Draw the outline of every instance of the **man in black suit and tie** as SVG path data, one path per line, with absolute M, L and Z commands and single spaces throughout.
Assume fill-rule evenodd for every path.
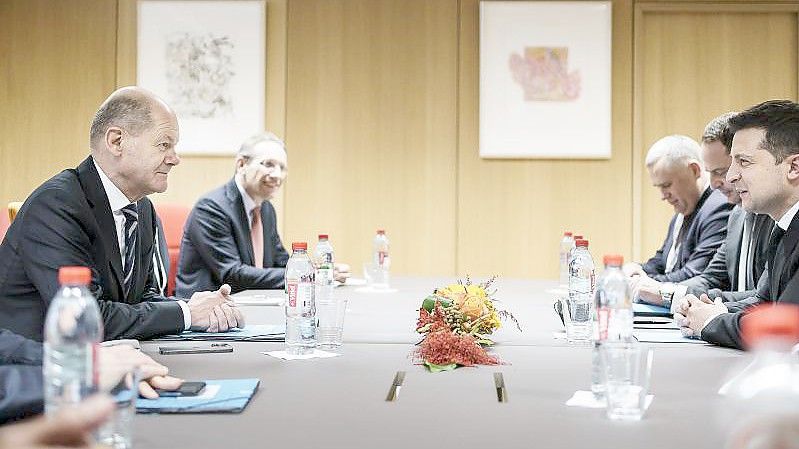
M 727 221 L 732 206 L 721 192 L 712 189 L 703 170 L 703 164 L 700 158 L 700 147 L 692 138 L 680 135 L 671 135 L 660 139 L 651 146 L 646 157 L 646 164 L 653 185 L 660 190 L 662 198 L 674 208 L 675 214 L 671 220 L 666 237 L 661 247 L 652 258 L 642 265 L 629 263 L 624 266 L 625 273 L 629 276 L 632 289 L 639 282 L 645 282 L 649 279 L 660 282 L 679 282 L 702 273 L 725 238 Z
M 285 267 L 289 256 L 282 243 L 277 231 L 275 209 L 269 200 L 275 195 L 286 178 L 287 170 L 287 155 L 284 142 L 272 133 L 264 133 L 253 136 L 243 143 L 236 157 L 236 171 L 233 179 L 206 195 L 198 201 L 187 220 L 181 245 L 175 294 L 186 296 L 202 290 L 214 289 L 223 284 L 229 284 L 234 293 L 246 289 L 278 289 L 284 286 Z M 342 264 L 337 266 L 336 277 L 340 280 L 347 278 L 349 268 Z
M 757 295 L 746 300 L 724 304 L 720 301 L 711 301 L 705 294 L 698 298 L 689 294 L 674 316 L 684 328 L 684 332 L 699 336 L 706 341 L 725 346 L 742 348 L 741 321 L 746 319 L 745 312 L 753 304 L 773 302 L 799 303 L 799 193 L 799 104 L 789 100 L 770 100 L 755 106 L 730 119 L 729 130 L 733 137 L 731 151 L 733 160 L 726 178 L 741 195 L 743 208 L 749 212 L 769 215 L 776 223 L 770 238 L 766 255 L 767 273 L 758 284 Z
M 76 168 L 63 171 L 40 186 L 26 200 L 0 246 L 0 327 L 38 341 L 43 340 L 43 324 L 48 305 L 58 289 L 57 273 L 60 267 L 70 265 L 90 267 L 92 272 L 91 290 L 97 298 L 104 323 L 105 339 L 132 338 L 143 339 L 190 329 L 217 331 L 244 324 L 241 314 L 228 298 L 228 286 L 215 292 L 199 293 L 186 302 L 168 299 L 157 293 L 152 279 L 153 237 L 156 224 L 153 206 L 145 195 L 166 190 L 168 172 L 180 162 L 175 150 L 178 138 L 178 120 L 170 107 L 150 92 L 136 87 L 118 89 L 99 107 L 91 126 L 90 139 L 91 155 Z
M 655 281 L 647 278 L 637 284 L 634 296 L 645 302 L 670 307 L 672 301 L 679 303 L 688 293 L 696 295 L 713 292 L 716 297 L 723 291 L 728 291 L 730 296 L 735 296 L 740 299 L 753 295 L 758 280 L 765 270 L 765 253 L 767 241 L 774 221 L 766 215 L 758 215 L 744 211 L 740 206 L 740 196 L 731 183 L 726 180 L 726 175 L 732 160 L 730 153 L 731 138 L 727 138 L 728 121 L 736 113 L 726 113 L 711 120 L 706 126 L 701 139 L 702 157 L 705 169 L 709 175 L 711 187 L 723 193 L 729 203 L 734 205 L 728 220 L 726 238 L 702 273 L 676 284 Z

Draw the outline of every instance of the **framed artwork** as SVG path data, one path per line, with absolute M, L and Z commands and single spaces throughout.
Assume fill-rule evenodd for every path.
M 138 5 L 137 55 L 137 84 L 153 91 L 166 101 L 177 113 L 180 129 L 178 154 L 233 155 L 247 137 L 265 129 L 265 6 L 262 0 L 211 1 L 207 0 L 139 0 Z
M 611 1 L 480 1 L 480 56 L 479 153 L 482 158 L 610 158 L 611 151 Z

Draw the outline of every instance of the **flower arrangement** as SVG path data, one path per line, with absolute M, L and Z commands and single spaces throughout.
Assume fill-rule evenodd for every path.
M 497 308 L 493 297 L 496 292 L 488 290 L 497 278 L 495 276 L 480 284 L 473 284 L 468 276 L 465 281 L 434 290 L 433 294 L 424 299 L 421 307 L 416 331 L 425 335 L 415 354 L 433 372 L 452 370 L 458 366 L 495 365 L 500 363 L 496 357 L 488 354 L 485 348 L 495 343 L 488 337 L 496 330 L 500 328 L 503 320 L 511 320 L 521 332 L 517 319 L 510 313 Z

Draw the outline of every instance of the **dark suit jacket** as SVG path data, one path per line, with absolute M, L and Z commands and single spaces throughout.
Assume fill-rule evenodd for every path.
M 242 196 L 233 179 L 232 180 L 198 200 L 185 225 L 179 258 L 176 291 L 177 297 L 190 297 L 194 292 L 218 289 L 224 282 L 231 286 L 233 293 L 247 289 L 283 289 L 285 271 L 288 255 L 277 232 L 275 209 L 267 200 L 260 206 L 264 235 L 264 247 L 263 268 L 255 268 L 248 215 L 244 208 Z
M 725 241 L 719 248 L 706 268 L 699 276 L 695 276 L 679 283 L 688 287 L 688 293 L 698 296 L 704 293 L 712 294 L 711 298 L 721 295 L 721 292 L 737 289 L 738 283 L 738 271 L 745 218 L 750 214 L 744 211 L 740 206 L 733 208 L 729 216 Z M 752 264 L 749 268 L 750 273 L 745 281 L 748 293 L 738 292 L 744 294 L 743 298 L 753 295 L 758 281 L 765 269 L 766 248 L 774 221 L 766 215 L 754 215 L 752 230 L 752 246 L 750 250 Z
M 796 214 L 777 247 L 772 269 L 768 268 L 767 276 L 759 283 L 756 296 L 748 299 L 738 304 L 733 303 L 734 308 L 729 308 L 736 311 L 717 316 L 706 325 L 701 334 L 702 339 L 712 343 L 742 349 L 741 324 L 749 307 L 757 304 L 773 302 L 781 302 L 799 304 L 799 214 Z
M 727 222 L 732 206 L 721 192 L 708 188 L 703 193 L 693 213 L 694 215 L 685 234 L 673 271 L 665 273 L 666 262 L 672 245 L 672 238 L 676 215 L 671 220 L 664 243 L 652 258 L 642 265 L 643 270 L 652 278 L 661 282 L 679 282 L 698 275 L 704 270 L 719 247 L 725 239 Z
M 38 187 L 24 203 L 0 247 L 0 327 L 38 341 L 42 341 L 44 320 L 48 305 L 60 286 L 57 279 L 59 267 L 70 265 L 91 267 L 92 275 L 91 289 L 97 298 L 105 329 L 105 339 L 132 338 L 144 339 L 163 334 L 180 332 L 184 329 L 183 314 L 178 303 L 159 296 L 153 287 L 152 272 L 153 237 L 155 226 L 153 206 L 146 197 L 138 202 L 139 215 L 136 258 L 134 264 L 134 283 L 127 297 L 123 293 L 122 265 L 112 212 L 98 173 L 90 156 L 76 169 L 65 170 Z
M 25 338 L 6 330 L 0 330 L 0 424 L 41 413 L 43 409 L 44 396 L 43 392 L 42 353 L 42 344 Z

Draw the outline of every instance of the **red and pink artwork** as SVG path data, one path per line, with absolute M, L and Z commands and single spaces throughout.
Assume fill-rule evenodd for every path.
M 581 89 L 581 76 L 579 70 L 569 71 L 568 58 L 568 47 L 526 47 L 523 55 L 516 53 L 511 54 L 509 61 L 509 67 L 514 81 L 523 89 L 524 101 L 573 101 L 579 98 Z

